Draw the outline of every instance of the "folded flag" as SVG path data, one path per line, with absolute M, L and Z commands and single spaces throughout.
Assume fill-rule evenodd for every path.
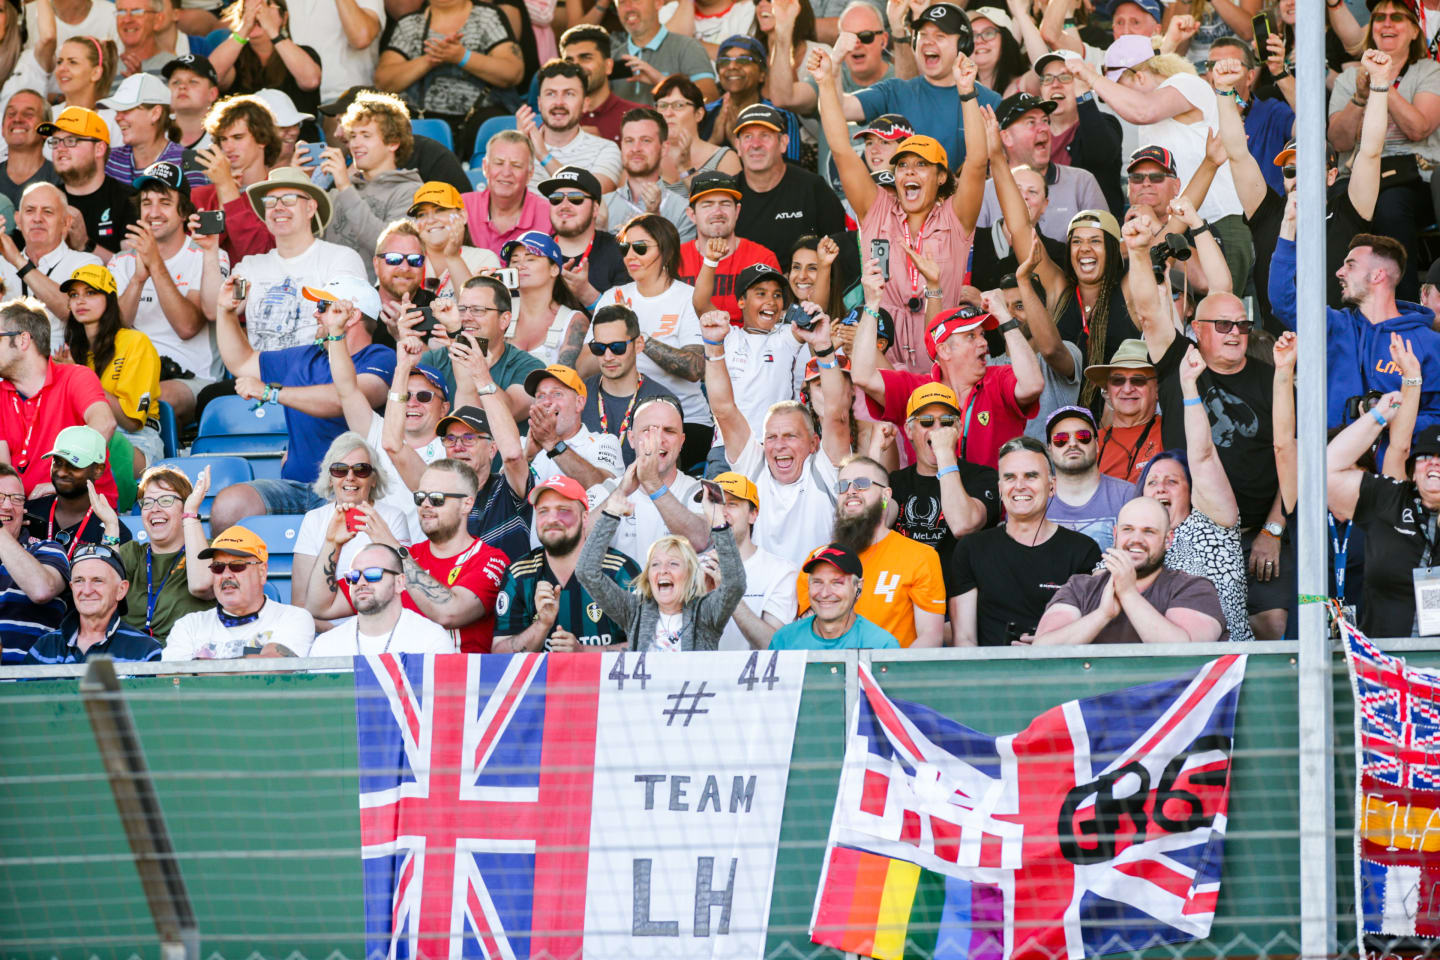
M 998 960 L 1020 957 L 1084 957 L 1206 937 L 1213 922 L 1220 881 L 1235 712 L 1247 658 L 1235 654 L 1211 661 L 1189 675 L 1062 704 L 1043 713 L 1021 733 L 992 738 L 922 705 L 887 698 L 866 666 L 859 667 L 862 695 L 855 711 L 810 930 L 813 942 L 878 958 L 945 957 Z

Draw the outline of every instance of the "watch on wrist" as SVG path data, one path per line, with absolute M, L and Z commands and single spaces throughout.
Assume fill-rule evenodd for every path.
M 1423 378 L 1420 376 L 1416 376 L 1412 377 L 1402 377 L 1401 382 L 1402 386 L 1421 386 L 1423 383 Z
M 563 440 L 558 440 L 547 453 L 553 459 L 562 455 L 569 450 L 568 444 Z
M 1196 227 L 1191 229 L 1192 237 L 1197 237 L 1202 234 L 1212 231 L 1213 227 L 1212 223 L 1206 220 Z
M 997 332 L 1003 335 L 1012 330 L 1020 329 L 1020 322 L 1012 317 L 1012 318 L 998 325 Z
M 1264 523 L 1262 530 L 1279 540 L 1283 535 L 1285 528 L 1283 524 L 1275 521 Z
M 403 393 L 397 393 L 392 391 L 387 394 L 389 401 L 400 403 L 406 403 L 410 399 L 410 395 L 408 391 Z
M 482 397 L 491 395 L 497 393 L 499 389 L 497 384 L 492 381 L 492 382 L 482 387 L 477 388 L 477 396 Z
M 976 99 L 978 92 L 972 89 L 969 93 L 963 94 L 958 94 L 958 98 L 962 103 L 967 101 Z
M 26 275 L 37 268 L 33 260 L 27 259 L 24 265 L 19 268 L 16 273 L 17 277 L 23 280 Z

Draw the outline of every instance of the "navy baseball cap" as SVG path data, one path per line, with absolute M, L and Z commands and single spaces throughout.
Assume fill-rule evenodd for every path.
M 1030 94 L 1021 92 L 1006 98 L 999 103 L 995 109 L 996 119 L 1001 130 L 1005 129 L 1016 122 L 1026 113 L 1032 110 L 1039 110 L 1048 116 L 1056 110 L 1059 104 L 1055 101 L 1036 97 Z
M 161 74 L 167 82 L 175 71 L 183 69 L 205 78 L 218 87 L 218 74 L 208 58 L 204 56 L 195 54 L 185 54 L 172 59 L 162 67 Z
M 412 368 L 412 372 L 421 375 L 438 391 L 447 404 L 449 400 L 449 393 L 447 385 L 443 376 L 437 368 L 428 364 L 417 364 Z
M 508 263 L 515 248 L 523 246 L 532 253 L 546 258 L 558 266 L 563 267 L 566 259 L 553 237 L 540 231 L 528 231 L 524 234 L 502 245 L 501 258 Z
M 757 57 L 763 66 L 767 60 L 767 51 L 757 38 L 744 35 L 732 35 L 719 44 L 717 48 L 717 54 L 722 53 L 727 49 L 736 48 L 743 48 Z
M 158 161 L 145 168 L 132 182 L 132 186 L 137 190 L 141 189 L 148 183 L 157 183 L 167 188 L 189 194 L 189 187 L 180 166 L 170 161 Z

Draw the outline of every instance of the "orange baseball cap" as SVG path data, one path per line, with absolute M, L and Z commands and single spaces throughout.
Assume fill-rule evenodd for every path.
M 907 419 L 926 406 L 937 403 L 946 405 L 959 412 L 958 398 L 954 391 L 943 383 L 933 382 L 921 386 L 914 390 L 908 399 L 906 414 Z
M 587 398 L 588 393 L 585 385 L 575 370 L 567 366 L 559 364 L 552 364 L 544 368 L 532 371 L 526 378 L 524 382 L 524 390 L 532 397 L 536 395 L 539 385 L 544 379 L 551 378 L 555 379 L 565 386 L 575 391 L 583 399 Z
M 552 491 L 570 500 L 577 501 L 588 509 L 588 494 L 585 488 L 579 481 L 564 475 L 556 474 L 534 487 L 529 495 L 529 502 L 533 506 L 543 492 Z
M 207 559 L 219 553 L 252 557 L 262 562 L 268 562 L 268 546 L 256 533 L 240 525 L 234 525 L 225 530 L 213 539 L 210 546 L 198 554 L 198 559 Z
M 463 201 L 460 193 L 453 185 L 439 181 L 427 181 L 412 196 L 412 204 L 408 211 L 409 217 L 416 217 L 418 206 L 428 203 L 446 209 L 463 209 Z
M 934 138 L 922 135 L 912 135 L 898 144 L 890 162 L 893 167 L 903 153 L 911 153 L 930 163 L 948 167 L 948 155 L 944 147 Z
M 731 471 L 721 473 L 714 478 L 714 482 L 726 493 L 749 502 L 759 508 L 758 490 L 755 484 L 747 477 L 740 473 Z
M 110 143 L 110 132 L 105 120 L 95 111 L 77 106 L 71 106 L 64 109 L 53 122 L 40 124 L 36 129 L 39 136 L 46 137 L 58 132 L 68 133 L 80 137 Z

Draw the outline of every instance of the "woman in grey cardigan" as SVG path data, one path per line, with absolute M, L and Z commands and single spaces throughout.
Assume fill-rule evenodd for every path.
M 664 536 L 650 546 L 644 570 L 631 591 L 623 590 L 602 571 L 602 563 L 619 522 L 634 511 L 631 503 L 617 490 L 605 503 L 582 548 L 574 575 L 611 619 L 624 626 L 632 651 L 715 650 L 724 628 L 745 593 L 745 571 L 728 523 L 711 529 L 721 577 L 718 588 L 706 594 L 704 587 L 704 573 L 697 555 L 685 537 Z

